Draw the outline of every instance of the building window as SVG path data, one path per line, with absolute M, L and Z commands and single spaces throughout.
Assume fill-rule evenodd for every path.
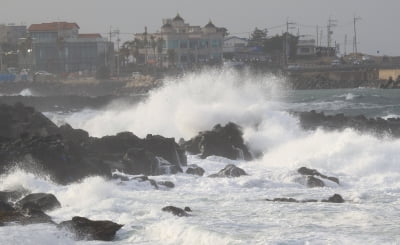
M 188 48 L 188 41 L 186 40 L 180 40 L 180 48 Z
M 190 40 L 189 43 L 189 47 L 192 49 L 194 49 L 198 47 L 198 40 Z
M 179 47 L 179 40 L 170 40 L 168 43 L 168 48 L 171 49 L 175 49 Z

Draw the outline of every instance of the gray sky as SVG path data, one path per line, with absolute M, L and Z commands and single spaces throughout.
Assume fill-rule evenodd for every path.
M 106 33 L 112 27 L 119 28 L 122 33 L 135 33 L 144 31 L 144 26 L 148 27 L 150 33 L 160 28 L 162 18 L 174 17 L 178 11 L 187 22 L 193 25 L 204 25 L 211 19 L 215 25 L 228 28 L 230 33 L 246 37 L 255 27 L 262 28 L 274 27 L 284 24 L 287 18 L 291 21 L 299 24 L 292 32 L 296 35 L 298 27 L 301 35 L 316 35 L 316 25 L 324 26 L 323 41 L 326 46 L 326 27 L 329 17 L 338 20 L 338 25 L 334 30 L 333 39 L 340 44 L 343 52 L 345 33 L 348 39 L 347 52 L 352 50 L 353 29 L 352 20 L 355 15 L 363 18 L 357 23 L 359 45 L 358 51 L 375 55 L 379 49 L 381 55 L 400 55 L 400 32 L 398 24 L 400 5 L 400 0 L 258 0 L 204 0 L 200 1 L 176 0 L 71 0 L 0 0 L 0 23 L 23 23 L 27 24 L 56 21 L 64 21 L 77 22 L 81 28 L 81 32 L 93 32 Z M 283 27 L 270 29 L 269 34 L 274 34 L 283 32 Z M 131 38 L 131 34 L 124 34 L 121 38 L 125 40 Z

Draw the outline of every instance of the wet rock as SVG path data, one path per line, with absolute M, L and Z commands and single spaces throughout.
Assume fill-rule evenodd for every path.
M 270 200 L 272 199 L 266 199 L 266 201 L 281 202 L 297 202 L 295 203 L 299 202 L 299 201 L 293 198 L 273 198 L 275 199 Z
M 193 154 L 200 154 L 200 158 L 205 158 L 212 155 L 225 157 L 234 160 L 240 159 L 247 160 L 251 160 L 252 158 L 250 153 L 247 147 L 244 143 L 241 127 L 233 123 L 229 123 L 224 126 L 217 125 L 210 131 L 201 132 L 196 136 L 188 141 L 182 143 L 182 147 L 187 151 Z
M 158 135 L 154 135 L 148 134 L 144 140 L 145 148 L 150 151 L 157 156 L 161 157 L 164 159 L 180 168 L 180 166 L 186 166 L 187 162 L 186 156 L 184 152 L 176 142 L 174 138 L 166 138 L 162 136 Z
M 33 193 L 35 194 L 30 194 L 26 196 L 15 204 L 18 206 L 24 209 L 28 208 L 32 209 L 36 209 L 44 211 L 52 210 L 61 207 L 61 204 L 53 194 L 39 193 Z
M 323 181 L 313 176 L 306 176 L 306 183 L 307 187 L 311 188 L 318 187 L 324 187 L 325 185 Z
M 112 173 L 112 179 L 116 179 L 122 181 L 129 181 L 130 179 L 129 177 L 122 174 L 116 173 Z
M 132 180 L 136 180 L 140 182 L 148 181 L 154 188 L 155 186 L 155 189 L 158 189 L 159 188 L 157 182 L 154 180 L 147 177 L 149 176 L 142 175 L 140 176 L 136 176 L 132 178 Z
M 339 184 L 339 179 L 335 177 L 330 177 L 322 174 L 315 169 L 311 169 L 306 167 L 302 167 L 297 170 L 299 174 L 304 175 L 314 176 L 318 176 L 322 178 L 327 179 L 336 183 Z
M 5 202 L 0 200 L 0 212 L 8 212 L 15 211 L 15 210 L 12 205 L 11 203 Z
M 9 190 L 1 191 L 0 192 L 0 201 L 8 202 L 9 201 L 13 201 L 13 202 L 19 199 L 25 195 L 26 195 L 30 192 L 27 190 L 22 188 L 17 190 L 13 190 L 7 191 Z
M 218 173 L 210 175 L 209 177 L 213 178 L 218 177 L 239 177 L 247 174 L 244 170 L 232 164 L 228 164 L 228 165 L 223 168 L 225 169 L 220 170 Z
M 188 212 L 192 212 L 191 208 L 189 207 L 184 207 L 184 211 Z
M 154 154 L 148 151 L 143 148 L 130 148 L 124 156 L 123 159 L 123 163 L 125 168 L 125 172 L 129 174 L 133 174 L 158 175 L 162 174 L 159 167 L 159 161 Z
M 162 211 L 171 213 L 176 216 L 182 217 L 189 216 L 189 214 L 184 210 L 180 208 L 172 206 L 167 206 L 162 208 Z
M 187 170 L 186 171 L 187 174 L 197 175 L 199 176 L 203 176 L 205 172 L 205 170 L 204 169 L 200 167 L 195 164 L 191 164 L 193 165 L 189 165 Z
M 158 181 L 157 184 L 159 187 L 160 185 L 170 188 L 174 188 L 175 186 L 175 184 L 173 182 L 169 181 Z
M 29 107 L 19 104 L 14 106 L 0 105 L 0 154 L 0 174 L 17 162 L 21 168 L 50 175 L 54 182 L 66 184 L 80 180 L 88 176 L 98 175 L 111 178 L 111 170 L 118 170 L 130 174 L 141 174 L 150 175 L 173 174 L 182 172 L 181 165 L 186 165 L 186 158 L 183 148 L 176 144 L 173 138 L 165 138 L 161 136 L 148 135 L 144 140 L 129 132 L 123 132 L 116 135 L 99 138 L 90 137 L 86 131 L 78 129 L 74 129 L 69 125 L 64 125 L 59 128 L 42 114 Z
M 299 117 L 301 126 L 305 129 L 309 130 L 313 130 L 319 127 L 321 127 L 327 130 L 342 130 L 346 128 L 352 128 L 359 131 L 373 133 L 377 135 L 386 135 L 388 134 L 394 137 L 400 137 L 400 120 L 397 118 L 390 118 L 386 119 L 378 118 L 367 118 L 363 115 L 355 116 L 345 116 L 344 114 L 330 115 L 326 115 L 322 112 L 317 112 L 313 110 L 309 112 L 295 112 L 293 113 Z
M 23 135 L 28 136 L 46 136 L 58 133 L 58 127 L 41 113 L 36 111 L 31 107 L 27 107 L 20 103 L 16 103 L 14 106 L 4 105 L 0 105 L 0 137 L 9 139 L 14 138 L 18 138 Z
M 340 203 L 344 203 L 345 202 L 341 195 L 337 194 L 334 194 L 334 195 L 325 200 L 322 200 L 322 202 Z
M 54 224 L 54 223 L 51 219 L 51 217 L 47 215 L 42 211 L 41 210 L 28 208 L 29 209 L 12 209 L 8 211 L 0 211 L 0 223 L 6 224 L 11 222 L 23 225 L 25 225 L 43 223 L 47 223 Z
M 65 229 L 75 234 L 76 240 L 97 240 L 110 241 L 114 239 L 116 233 L 123 225 L 118 224 L 111 221 L 96 221 L 87 219 L 87 218 L 75 216 L 69 221 L 64 221 L 60 223 L 57 227 L 61 229 Z
M 289 198 L 283 197 L 283 198 L 265 199 L 267 201 L 278 202 L 282 202 L 301 203 L 307 203 L 318 202 L 318 200 L 314 199 L 297 200 L 293 198 Z M 344 199 L 338 194 L 335 194 L 327 199 L 320 200 L 322 201 L 320 202 L 325 202 L 340 203 L 344 203 Z

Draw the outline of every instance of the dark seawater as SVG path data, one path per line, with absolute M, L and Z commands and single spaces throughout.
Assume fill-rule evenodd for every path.
M 95 219 L 107 219 L 124 225 L 113 242 L 76 242 L 68 232 L 57 230 L 53 225 L 11 226 L 0 227 L 1 244 L 144 244 L 148 245 L 159 244 L 291 244 L 400 244 L 400 139 L 380 138 L 350 129 L 339 131 L 305 131 L 299 125 L 298 119 L 288 112 L 316 110 L 331 114 L 364 115 L 370 117 L 400 116 L 400 91 L 375 89 L 311 90 L 290 91 L 281 88 L 282 79 L 271 76 L 243 76 L 231 71 L 218 72 L 214 71 L 189 75 L 174 81 L 167 81 L 166 86 L 150 93 L 148 98 L 138 103 L 127 103 L 120 100 L 100 109 L 87 108 L 76 112 L 45 113 L 57 124 L 68 122 L 74 127 L 86 129 L 93 136 L 111 135 L 122 131 L 130 131 L 143 138 L 148 132 L 176 138 L 188 138 L 219 123 L 223 124 L 232 121 L 242 126 L 245 140 L 251 150 L 262 152 L 262 157 L 250 162 L 234 161 L 219 157 L 200 158 L 196 156 L 188 156 L 188 164 L 197 164 L 205 169 L 205 175 L 201 177 L 185 174 L 154 176 L 154 180 L 167 180 L 175 183 L 175 188 L 154 190 L 151 185 L 132 181 L 123 183 L 117 180 L 106 180 L 99 177 L 89 177 L 81 182 L 63 186 L 55 184 L 47 179 L 18 169 L 6 175 L 0 176 L 0 186 L 4 188 L 22 186 L 35 192 L 49 192 L 55 194 L 63 207 L 48 213 L 57 223 L 77 215 Z M 327 180 L 324 188 L 308 188 L 303 185 L 296 170 L 303 166 L 317 169 L 325 175 L 339 177 L 340 185 Z M 277 203 L 264 200 L 280 197 L 303 199 L 324 199 L 336 193 L 342 195 L 346 202 L 341 204 L 325 203 Z M 249 175 L 236 178 L 206 178 L 229 164 L 234 164 L 245 170 Z M 193 217 L 180 218 L 161 212 L 161 208 L 168 205 L 192 207 Z

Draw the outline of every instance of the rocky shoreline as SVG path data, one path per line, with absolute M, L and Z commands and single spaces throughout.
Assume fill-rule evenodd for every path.
M 205 170 L 196 165 L 187 165 L 186 153 L 195 154 L 200 158 L 206 158 L 210 156 L 219 156 L 234 160 L 249 161 L 254 158 L 243 140 L 241 127 L 235 124 L 217 125 L 209 131 L 200 132 L 188 141 L 176 142 L 174 138 L 168 138 L 158 135 L 148 135 L 144 138 L 140 138 L 130 132 L 122 132 L 115 135 L 100 138 L 90 137 L 86 130 L 74 129 L 68 125 L 57 126 L 41 113 L 18 102 L 14 105 L 0 105 L 0 164 L 0 174 L 4 174 L 17 163 L 18 166 L 27 170 L 49 174 L 54 182 L 64 185 L 78 181 L 88 176 L 97 175 L 120 181 L 131 181 L 146 182 L 155 189 L 174 188 L 175 184 L 170 181 L 156 181 L 149 176 L 183 173 L 186 168 L 186 174 L 203 176 Z M 7 225 L 13 223 L 24 225 L 40 223 L 48 223 L 71 232 L 77 240 L 112 240 L 122 225 L 106 220 L 91 220 L 84 217 L 75 216 L 70 220 L 57 224 L 44 212 L 63 207 L 55 196 L 48 193 L 32 193 L 28 190 L 1 190 L 0 195 L 0 225 Z M 371 131 L 381 134 L 389 134 L 395 137 L 400 137 L 400 119 L 371 119 L 360 116 L 351 118 L 342 114 L 331 116 L 312 111 L 308 112 L 294 112 L 303 128 L 313 130 L 319 127 L 329 130 L 341 130 L 348 127 L 363 131 Z M 296 172 L 295 182 L 309 188 L 321 188 L 327 184 L 340 186 L 341 182 L 337 177 L 328 176 L 315 169 L 301 167 Z M 300 200 L 289 197 L 279 197 L 263 199 L 263 201 L 301 203 L 326 202 L 333 203 L 342 203 L 346 201 L 339 193 L 327 198 Z M 248 175 L 246 171 L 232 164 L 228 164 L 218 172 L 206 177 L 211 178 L 236 178 Z M 180 217 L 190 217 L 192 210 L 188 207 L 183 208 L 167 206 L 160 209 Z

